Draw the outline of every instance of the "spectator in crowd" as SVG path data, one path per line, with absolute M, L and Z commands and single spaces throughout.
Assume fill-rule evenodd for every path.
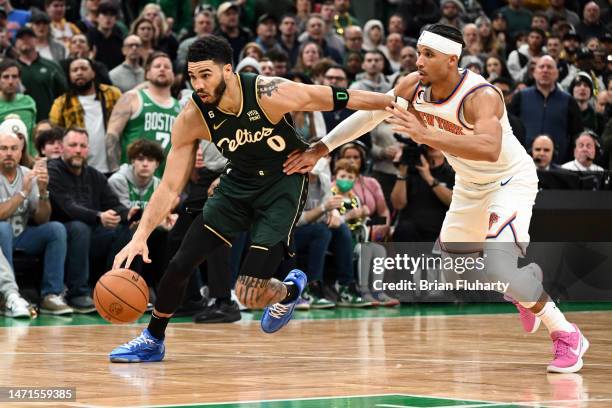
M 76 24 L 79 29 L 82 33 L 86 35 L 89 31 L 96 28 L 98 13 L 98 7 L 100 3 L 100 0 L 85 0 L 84 4 L 82 8 L 82 19 L 77 22 Z
M 346 72 L 341 66 L 333 65 L 326 70 L 323 80 L 323 85 L 332 86 L 343 88 L 348 88 L 348 80 Z M 325 121 L 326 129 L 332 129 L 349 116 L 355 111 L 345 108 L 344 109 L 331 111 L 322 112 Z
M 25 123 L 15 114 L 9 114 L 0 125 L 0 131 L 15 134 L 22 142 L 21 159 L 18 165 L 32 169 L 34 166 L 35 162 L 28 151 L 28 132 Z
M 576 60 L 578 50 L 580 47 L 581 38 L 580 37 L 575 30 L 571 30 L 561 36 L 562 40 L 563 49 L 560 55 L 560 58 L 566 60 L 569 64 L 574 64 Z
M 33 134 L 32 138 L 34 142 L 36 141 L 42 132 L 52 129 L 53 127 L 48 119 L 44 119 L 46 120 L 39 121 L 34 128 Z
M 595 105 L 595 111 L 603 115 L 606 120 L 605 121 L 607 124 L 607 119 L 610 119 L 610 110 L 612 107 L 612 91 L 601 91 L 598 96 Z
M 447 210 L 451 201 L 455 177 L 454 172 L 445 159 L 441 151 L 425 146 L 425 154 L 404 149 L 399 167 L 399 173 L 390 197 L 395 209 L 400 210 L 399 221 L 393 236 L 395 242 L 420 242 L 435 241 L 438 237 Z M 413 157 L 405 157 L 409 154 L 414 157 L 417 163 L 406 163 Z M 414 150 L 418 148 L 410 147 Z
M 173 33 L 159 4 L 155 3 L 149 3 L 144 6 L 138 18 L 145 18 L 154 23 L 154 38 L 153 42 L 155 51 L 160 51 L 169 55 L 172 61 L 176 60 L 179 43 L 174 33 Z M 146 61 L 145 57 L 142 61 Z
M 256 31 L 257 38 L 255 38 L 255 42 L 260 45 L 264 53 L 265 53 L 274 48 L 280 47 L 277 41 L 277 20 L 273 15 L 269 14 L 264 14 L 259 17 L 257 24 Z
M 585 72 L 590 76 L 593 84 L 593 92 L 594 96 L 598 95 L 600 90 L 606 89 L 605 88 L 602 77 L 595 72 L 594 67 L 594 53 L 586 47 L 582 47 L 576 51 L 575 58 L 574 69 L 570 69 L 568 74 L 561 84 L 564 89 L 568 89 L 571 83 L 579 72 Z
M 341 64 L 343 60 L 341 53 L 344 47 L 340 51 L 327 42 L 326 36 L 328 31 L 327 30 L 325 22 L 319 14 L 312 14 L 307 21 L 306 28 L 306 32 L 299 37 L 302 44 L 302 46 L 310 42 L 314 42 L 320 47 L 322 52 L 321 57 L 328 57 L 334 60 L 336 63 Z
M 327 132 L 324 118 L 322 112 L 291 112 L 295 128 L 302 138 L 309 143 L 311 143 L 325 136 Z M 312 82 L 308 76 L 298 72 L 293 72 L 288 75 L 288 79 L 299 83 L 312 84 Z
M 95 52 L 91 50 L 88 38 L 83 34 L 76 34 L 70 40 L 67 58 L 59 62 L 64 72 L 68 73 L 68 65 L 71 60 L 77 58 L 89 58 L 91 61 L 95 71 L 98 82 L 110 85 L 113 84 L 109 76 L 109 72 L 105 65 L 99 61 L 95 60 Z
M 281 77 L 285 77 L 288 72 L 289 67 L 290 63 L 288 54 L 282 50 L 271 50 L 265 55 L 274 63 L 274 68 L 276 75 Z
M 254 58 L 250 57 L 245 57 L 240 60 L 234 71 L 237 73 L 250 73 L 261 74 L 261 67 L 258 60 Z
M 385 93 L 389 91 L 392 85 L 388 79 L 383 73 L 384 65 L 384 56 L 382 52 L 378 50 L 373 50 L 365 52 L 365 58 L 363 64 L 363 70 L 365 71 L 365 75 L 360 79 L 351 84 L 350 89 L 357 89 Z
M 97 27 L 88 31 L 87 37 L 92 48 L 96 48 L 96 60 L 104 64 L 109 72 L 123 61 L 122 47 L 124 35 L 120 28 L 117 25 L 119 10 L 112 1 L 106 0 L 99 4 L 98 8 Z
M 28 301 L 21 296 L 15 277 L 13 269 L 0 249 L 0 299 L 2 302 L 3 306 L 0 310 L 0 315 L 13 318 L 31 318 L 36 316 L 35 311 Z
M 601 12 L 600 7 L 595 1 L 590 1 L 584 6 L 583 13 L 583 18 L 576 28 L 577 32 L 584 40 L 592 37 L 601 38 L 605 33 L 609 32 L 600 19 Z
M 347 26 L 344 31 L 345 55 L 345 59 L 346 59 L 348 52 L 352 51 L 364 54 L 363 45 L 364 40 L 363 33 L 361 27 L 357 26 Z
M 351 5 L 351 0 L 334 0 L 334 5 L 336 13 L 334 17 L 334 26 L 338 35 L 342 36 L 345 28 L 352 25 L 360 25 L 359 21 L 353 16 L 349 13 Z
M 524 81 L 528 70 L 530 61 L 535 57 L 539 57 L 543 54 L 542 49 L 546 37 L 544 32 L 538 28 L 532 28 L 529 33 L 527 39 L 527 43 L 510 53 L 507 66 L 513 80 L 517 82 Z
M 368 51 L 378 50 L 384 53 L 387 51 L 385 45 L 384 28 L 382 22 L 378 20 L 373 19 L 366 22 L 363 29 L 363 44 L 362 48 L 367 52 Z
M 34 142 L 39 156 L 48 158 L 49 160 L 54 159 L 61 158 L 63 144 L 62 146 L 63 132 L 62 128 L 56 127 L 52 127 L 51 129 L 41 132 Z
M 592 105 L 593 99 L 593 83 L 590 76 L 584 72 L 579 72 L 570 85 L 569 92 L 576 101 L 580 110 L 582 123 L 583 127 L 591 130 L 598 134 L 602 134 L 605 124 L 603 114 L 596 112 Z
M 385 46 L 386 51 L 385 55 L 390 64 L 391 70 L 394 72 L 399 72 L 401 67 L 401 51 L 403 47 L 403 43 L 402 36 L 394 33 L 387 36 Z
M 130 30 L 130 35 L 137 35 L 141 41 L 141 46 L 139 50 L 141 61 L 146 61 L 149 56 L 155 51 L 155 27 L 153 21 L 150 20 L 144 17 L 140 17 L 132 23 Z
M 461 63 L 467 56 L 473 56 L 478 58 L 484 61 L 487 57 L 482 52 L 482 48 L 479 35 L 478 29 L 476 25 L 472 23 L 469 23 L 464 25 L 462 30 L 463 38 L 465 45 L 462 56 Z
M 7 24 L 6 28 L 10 33 L 13 38 L 19 29 L 26 26 L 30 20 L 31 16 L 31 12 L 27 10 L 17 9 L 13 7 L 10 0 L 0 0 L 0 7 L 3 7 L 6 13 Z
M 129 164 L 122 164 L 118 171 L 111 176 L 108 181 L 110 188 L 123 206 L 133 211 L 132 222 L 133 229 L 140 216 L 145 209 L 154 191 L 160 183 L 160 179 L 153 174 L 164 159 L 164 153 L 158 143 L 145 139 L 138 139 L 129 145 L 127 149 Z M 175 214 L 169 214 L 147 240 L 151 251 L 152 264 L 143 264 L 143 272 L 147 272 L 154 279 L 147 279 L 150 286 L 155 287 L 161 279 L 161 271 L 165 271 L 165 250 L 168 232 L 173 227 L 177 217 Z
M 28 255 L 44 255 L 44 262 L 40 308 L 41 313 L 46 313 L 60 315 L 72 313 L 72 309 L 67 305 L 61 295 L 64 288 L 64 266 L 66 255 L 66 231 L 60 222 L 50 222 L 51 208 L 47 189 L 49 178 L 46 159 L 38 158 L 32 170 L 19 165 L 24 143 L 13 133 L 2 130 L 0 134 L 0 246 L 11 268 L 13 263 L 13 251 L 18 248 L 22 250 Z
M 33 131 L 37 114 L 35 101 L 30 96 L 19 92 L 21 88 L 21 69 L 19 64 L 15 60 L 7 59 L 0 61 L 0 122 L 4 121 L 8 114 L 17 114 L 25 124 L 29 135 L 33 135 Z M 33 143 L 32 138 L 28 142 L 28 148 L 30 153 L 35 153 L 31 146 Z
M 253 41 L 246 44 L 240 53 L 239 58 L 236 62 L 238 65 L 244 58 L 249 57 L 255 59 L 257 62 L 263 58 L 264 54 L 263 50 L 260 45 Z
M 259 61 L 261 71 L 261 75 L 271 77 L 271 76 L 275 76 L 277 75 L 275 71 L 274 64 L 269 58 L 265 57 L 263 58 L 262 58 L 260 62 Z
M 85 58 L 79 58 L 71 61 L 68 66 L 70 83 L 68 92 L 56 99 L 49 115 L 50 120 L 53 125 L 65 128 L 75 127 L 84 128 L 88 131 L 88 165 L 103 173 L 110 173 L 112 169 L 109 164 L 106 152 L 106 145 L 105 138 L 106 130 L 111 114 L 121 95 L 120 90 L 113 86 L 97 83 L 96 75 L 90 60 Z
M 556 151 L 554 144 L 554 142 L 550 136 L 544 134 L 542 135 L 538 135 L 533 141 L 530 151 L 532 158 L 538 170 L 546 171 L 552 169 L 559 169 L 561 166 L 552 162 Z
M 574 12 L 566 8 L 565 4 L 565 0 L 550 0 L 550 7 L 546 10 L 546 14 L 551 22 L 555 18 L 564 20 L 572 26 L 576 27 L 580 24 L 580 19 L 578 15 Z
M 315 64 L 322 58 L 322 50 L 318 44 L 311 41 L 309 41 L 302 44 L 300 48 L 298 56 L 298 60 L 294 68 L 294 71 L 303 73 L 309 77 L 312 72 L 312 70 Z
M 298 26 L 300 32 L 304 30 L 306 23 L 308 18 L 312 12 L 312 0 L 296 0 L 295 3 L 296 14 L 296 18 Z
M 390 231 L 391 218 L 380 183 L 375 178 L 364 175 L 367 165 L 367 147 L 362 142 L 357 141 L 352 143 L 348 143 L 341 147 L 339 153 L 339 158 L 351 161 L 356 167 L 358 171 L 356 175 L 355 183 L 352 191 L 359 199 L 362 205 L 368 208 L 369 212 L 368 216 L 374 219 L 379 218 L 372 224 L 369 240 L 377 242 L 382 241 L 389 237 Z
M 491 56 L 486 59 L 486 65 L 485 72 L 483 76 L 490 82 L 494 80 L 499 77 L 510 78 L 510 74 L 503 60 L 496 56 Z
M 449 25 L 454 27 L 458 29 L 458 30 L 462 30 L 464 23 L 462 17 L 465 12 L 464 4 L 459 0 L 443 0 L 440 2 L 441 12 L 442 16 L 438 22 L 439 23 Z
M 179 102 L 171 96 L 171 87 L 174 81 L 174 74 L 172 68 L 172 62 L 167 54 L 160 52 L 154 52 L 145 63 L 145 79 L 150 83 L 146 89 L 136 89 L 128 92 L 121 97 L 113 111 L 107 129 L 106 142 L 109 171 L 116 171 L 121 163 L 128 163 L 127 150 L 128 145 L 138 139 L 143 138 L 156 142 L 161 145 L 165 157 L 170 149 L 170 138 L 172 126 L 180 110 Z M 163 173 L 163 162 L 155 173 L 159 178 Z
M 526 135 L 525 146 L 530 146 L 537 135 L 545 133 L 550 135 L 558 148 L 559 154 L 555 161 L 557 163 L 564 163 L 569 159 L 572 142 L 574 138 L 583 128 L 577 103 L 569 94 L 561 90 L 557 85 L 558 71 L 554 59 L 549 56 L 544 56 L 538 59 L 534 72 L 535 85 L 516 93 L 508 110 L 520 118 L 526 129 Z
M 561 168 L 574 171 L 603 171 L 603 168 L 594 163 L 601 148 L 600 143 L 596 135 L 589 131 L 585 131 L 575 140 L 574 147 L 574 160 L 568 162 L 563 164 Z
M 16 41 L 15 46 L 20 53 L 18 61 L 20 67 L 21 81 L 26 90 L 26 94 L 32 97 L 36 103 L 37 121 L 39 121 L 47 118 L 54 100 L 66 90 L 66 81 L 63 73 L 58 65 L 51 61 L 41 57 L 37 51 L 35 45 L 35 33 L 29 28 L 26 27 L 19 30 L 16 36 Z
M 506 107 L 509 121 L 515 136 L 523 146 L 526 146 L 525 140 L 526 138 L 526 132 L 525 127 L 518 116 L 511 112 L 509 108 L 513 98 L 516 89 L 512 80 L 505 77 L 497 77 L 490 82 L 497 87 L 502 93 Z
M 362 67 L 363 63 L 363 55 L 359 52 L 349 51 L 346 55 L 346 61 L 344 65 L 347 73 L 350 84 L 356 80 L 357 76 L 363 71 Z
M 110 71 L 109 75 L 113 85 L 117 87 L 123 93 L 127 92 L 143 82 L 144 80 L 144 70 L 141 63 L 141 54 L 142 42 L 141 38 L 136 35 L 128 35 L 123 41 L 123 46 L 122 51 L 125 58 L 124 62 Z
M 69 22 L 65 19 L 66 9 L 66 0 L 45 0 L 45 10 L 50 19 L 51 27 L 51 33 L 54 39 L 65 46 L 69 44 L 70 39 L 75 35 L 82 33 L 74 23 Z
M 559 83 L 563 82 L 564 78 L 568 75 L 571 69 L 577 69 L 572 65 L 568 64 L 568 62 L 561 58 L 562 47 L 562 43 L 560 37 L 553 35 L 549 35 L 546 41 L 546 53 L 550 56 L 555 60 L 557 64 L 557 68 L 559 72 L 559 77 L 558 81 Z
M 531 27 L 531 23 L 532 13 L 523 6 L 523 0 L 509 0 L 508 5 L 500 9 L 499 11 L 505 18 L 507 22 L 507 32 L 510 38 L 514 38 L 517 33 L 522 31 L 525 32 L 529 31 Z
M 417 70 L 416 63 L 417 57 L 417 52 L 415 48 L 411 46 L 406 46 L 402 48 L 400 55 L 401 61 L 401 69 L 400 71 L 402 75 L 408 74 Z
M 481 51 L 490 56 L 496 56 L 501 58 L 505 56 L 505 43 L 501 41 L 493 30 L 491 21 L 488 17 L 483 15 L 477 18 L 475 22 L 478 30 L 478 34 L 481 46 Z
M 32 28 L 36 36 L 35 42 L 37 51 L 38 51 L 41 57 L 58 62 L 66 58 L 67 50 L 65 43 L 57 40 L 52 36 L 50 26 L 51 20 L 47 14 L 39 11 L 34 11 L 32 15 L 31 22 Z M 57 0 L 54 3 L 59 3 Z
M 67 297 L 68 303 L 76 313 L 89 313 L 95 310 L 88 281 L 90 275 L 90 256 L 93 262 L 91 264 L 109 269 L 116 253 L 129 241 L 131 233 L 126 225 L 132 215 L 126 207 L 121 204 L 110 188 L 104 175 L 87 164 L 88 148 L 88 137 L 86 129 L 70 128 L 64 133 L 62 158 L 48 161 L 50 198 L 53 210 L 52 219 L 64 223 L 68 239 L 65 275 L 65 280 L 68 288 Z
M 536 11 L 532 16 L 531 25 L 531 29 L 537 28 L 541 30 L 546 34 L 549 30 L 549 23 L 548 18 L 544 13 L 540 11 Z
M 226 38 L 232 47 L 234 53 L 233 54 L 234 65 L 238 64 L 239 60 L 239 53 L 248 42 L 250 42 L 253 37 L 251 31 L 239 25 L 239 14 L 240 10 L 239 6 L 235 3 L 227 1 L 221 4 L 217 9 L 217 17 L 219 26 L 215 32 L 215 34 Z
M 213 33 L 215 29 L 215 19 L 213 13 L 209 10 L 204 9 L 199 11 L 194 15 L 193 24 L 195 35 L 180 42 L 177 53 L 177 58 L 176 62 L 177 72 L 183 72 L 186 64 L 188 47 L 199 38 Z
M 280 34 L 278 39 L 278 43 L 287 54 L 289 58 L 289 68 L 295 66 L 298 56 L 300 45 L 298 38 L 299 30 L 297 17 L 293 15 L 285 15 L 280 19 L 279 32 Z
M 441 15 L 440 13 L 439 2 L 436 0 L 404 0 L 398 5 L 397 13 L 405 17 L 406 35 L 414 38 L 418 38 L 422 29 L 425 25 L 434 23 L 439 20 Z

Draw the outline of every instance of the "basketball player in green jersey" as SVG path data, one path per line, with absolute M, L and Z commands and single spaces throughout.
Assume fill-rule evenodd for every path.
M 121 163 L 129 163 L 127 155 L 127 147 L 135 141 L 142 138 L 156 142 L 160 144 L 166 157 L 171 147 L 170 138 L 172 126 L 180 111 L 179 102 L 171 96 L 171 87 L 174 81 L 174 74 L 172 70 L 172 62 L 167 54 L 160 52 L 154 52 L 147 60 L 145 67 L 145 78 L 150 83 L 146 89 L 136 89 L 126 92 L 118 101 L 112 112 L 107 129 L 107 135 L 106 139 L 108 163 L 111 171 L 116 171 Z M 161 177 L 164 170 L 164 162 L 160 164 L 154 175 Z
M 391 104 L 393 98 L 382 94 L 324 86 L 299 84 L 280 78 L 234 73 L 232 69 L 232 49 L 225 39 L 211 35 L 199 39 L 190 46 L 188 54 L 188 74 L 195 93 L 176 120 L 172 133 L 172 146 L 167 159 L 166 171 L 143 214 L 141 221 L 130 243 L 117 254 L 112 268 L 129 267 L 133 259 L 140 254 L 145 262 L 150 263 L 146 241 L 149 235 L 170 211 L 174 201 L 187 182 L 194 162 L 199 139 L 211 140 L 230 161 L 214 194 L 206 203 L 202 213 L 193 222 L 176 254 L 170 262 L 159 286 L 158 297 L 149 326 L 135 339 L 113 350 L 109 355 L 112 362 L 162 361 L 165 352 L 164 333 L 170 318 L 181 302 L 191 271 L 222 245 L 231 245 L 232 238 L 240 231 L 249 230 L 252 242 L 236 283 L 236 293 L 240 301 L 250 308 L 266 308 L 260 325 L 267 334 L 278 330 L 290 320 L 295 304 L 306 283 L 303 271 L 292 270 L 283 282 L 272 278 L 289 247 L 294 226 L 306 200 L 308 180 L 304 174 L 285 175 L 282 170 L 284 162 L 291 151 L 307 149 L 307 145 L 295 133 L 289 111 L 326 111 L 344 109 L 382 109 Z

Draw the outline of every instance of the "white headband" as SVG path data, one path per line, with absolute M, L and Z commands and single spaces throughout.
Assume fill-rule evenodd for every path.
M 427 31 L 423 31 L 420 37 L 419 37 L 417 45 L 421 45 L 426 46 L 447 55 L 455 55 L 459 58 L 461 57 L 462 49 L 462 45 L 459 43 L 449 39 L 437 34 Z

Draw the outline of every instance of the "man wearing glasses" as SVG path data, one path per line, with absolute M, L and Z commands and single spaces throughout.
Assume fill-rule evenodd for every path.
M 136 35 L 129 35 L 123 42 L 122 52 L 125 57 L 123 63 L 114 68 L 109 74 L 113 85 L 117 87 L 124 93 L 132 89 L 144 81 L 144 71 L 140 61 L 140 52 L 142 45 L 141 39 Z

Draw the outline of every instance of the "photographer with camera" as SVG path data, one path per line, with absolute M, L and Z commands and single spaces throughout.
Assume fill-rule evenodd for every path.
M 392 205 L 400 211 L 398 224 L 394 232 L 394 242 L 414 242 L 433 241 L 437 239 L 447 210 L 451 201 L 455 175 L 454 171 L 446 161 L 441 151 L 432 148 L 424 145 L 418 145 L 411 140 L 407 140 L 398 163 L 399 171 L 391 196 Z

